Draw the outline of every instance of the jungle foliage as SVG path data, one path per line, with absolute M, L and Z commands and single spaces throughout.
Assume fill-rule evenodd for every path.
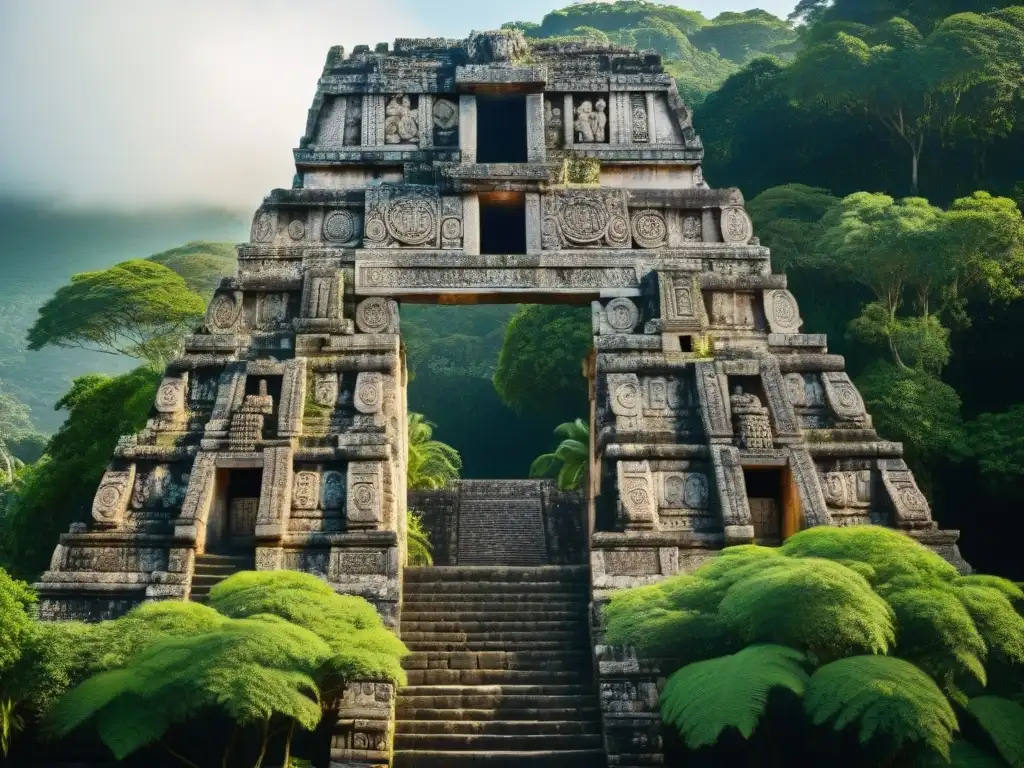
M 904 534 L 875 526 L 844 528 L 813 528 L 794 535 L 778 548 L 734 546 L 692 573 L 673 577 L 654 585 L 614 593 L 605 610 L 608 643 L 634 646 L 641 655 L 660 659 L 672 671 L 661 697 L 662 718 L 678 730 L 686 748 L 707 759 L 743 756 L 743 765 L 770 765 L 772 755 L 786 754 L 796 765 L 809 758 L 846 765 L 915 765 L 963 752 L 957 734 L 994 764 L 1019 765 L 1024 710 L 1017 699 L 1024 693 L 1024 592 L 1012 582 L 992 576 L 962 576 L 942 558 Z M 801 746 L 787 741 L 796 731 L 803 733 Z
M 270 757 L 271 745 L 280 745 L 287 766 L 296 732 L 316 729 L 324 713 L 332 711 L 351 680 L 374 680 L 405 684 L 400 660 L 407 652 L 400 640 L 386 628 L 374 607 L 361 598 L 339 595 L 325 582 L 314 576 L 293 572 L 241 572 L 220 583 L 211 592 L 209 605 L 176 601 L 144 604 L 118 619 L 96 623 L 35 621 L 28 613 L 36 598 L 27 587 L 0 570 L 0 719 L 0 724 L 17 722 L 44 741 L 64 738 L 83 730 L 95 732 L 118 760 L 137 753 L 151 761 L 166 752 L 185 765 L 211 765 L 209 740 L 198 742 L 190 734 L 204 718 L 222 718 L 231 726 L 217 735 L 218 765 L 261 764 Z M 19 735 L 8 728 L 15 744 Z

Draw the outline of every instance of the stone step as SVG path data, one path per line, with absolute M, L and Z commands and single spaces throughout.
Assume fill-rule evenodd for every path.
M 494 623 L 501 624 L 527 622 L 575 622 L 586 619 L 586 613 L 578 610 L 542 610 L 471 611 L 473 610 L 445 612 L 437 611 L 410 611 L 403 608 L 401 619 L 403 628 L 409 623 L 419 624 L 424 623 Z
M 465 639 L 456 641 L 416 640 L 403 639 L 408 649 L 417 652 L 434 652 L 438 651 L 455 652 L 528 652 L 588 650 L 588 639 L 584 633 L 569 640 L 561 639 L 546 639 L 542 640 L 530 639 L 516 641 L 500 640 L 485 640 L 475 639 L 471 642 Z
M 429 619 L 420 621 L 403 619 L 401 623 L 401 635 L 429 632 L 434 633 L 461 632 L 466 634 L 487 633 L 527 632 L 538 633 L 579 631 L 587 628 L 586 616 L 578 616 L 565 619 L 538 619 L 511 617 L 505 613 L 500 620 L 486 618 L 474 620 L 458 621 Z
M 568 735 L 591 735 L 600 733 L 600 723 L 596 720 L 558 720 L 554 719 L 528 720 L 489 719 L 480 721 L 467 720 L 445 721 L 439 720 L 397 719 L 396 724 L 396 734 L 474 734 L 497 735 L 535 734 Z
M 457 597 L 435 594 L 411 594 L 407 588 L 403 601 L 403 615 L 409 612 L 429 612 L 448 613 L 460 611 L 515 612 L 526 611 L 565 611 L 584 612 L 588 610 L 589 602 L 586 597 L 576 594 L 534 594 L 525 596 L 517 594 L 509 594 L 477 597 L 473 596 Z
M 202 585 L 214 585 L 219 583 L 229 577 L 233 573 L 225 573 L 227 574 L 214 573 L 214 574 L 197 572 L 193 574 L 192 582 L 193 586 Z
M 598 707 L 597 698 L 591 685 L 451 686 L 424 685 L 404 688 L 399 698 L 399 706 L 410 709 L 444 709 L 448 710 L 481 709 L 515 710 L 520 709 L 569 709 Z
M 590 668 L 590 654 L 584 651 L 556 651 L 514 652 L 494 651 L 488 652 L 442 651 L 414 652 L 403 658 L 402 665 L 406 670 L 425 669 L 497 669 L 520 670 L 574 670 Z
M 496 684 L 518 685 L 541 684 L 556 685 L 589 681 L 591 670 L 572 670 L 566 671 L 486 669 L 435 669 L 417 670 L 407 670 L 408 685 L 468 685 L 472 686 Z
M 579 750 L 487 751 L 404 750 L 395 752 L 393 768 L 517 768 L 525 767 L 534 768 L 603 768 L 606 763 L 603 749 L 584 749 Z
M 413 585 L 406 583 L 404 587 L 404 596 L 414 600 L 430 600 L 434 596 L 443 596 L 449 600 L 458 599 L 465 595 L 471 595 L 475 599 L 486 600 L 499 599 L 503 596 L 512 595 L 519 599 L 541 599 L 546 595 L 562 597 L 569 596 L 579 599 L 586 599 L 588 595 L 587 586 L 555 581 L 514 582 L 482 581 L 441 581 L 420 583 Z M 534 598 L 534 594 L 542 597 Z
M 535 630 L 527 631 L 499 631 L 459 632 L 434 632 L 430 631 L 402 632 L 401 639 L 407 644 L 420 642 L 465 643 L 468 650 L 488 650 L 483 647 L 476 647 L 479 642 L 517 643 L 525 641 L 536 641 L 539 636 L 548 641 L 559 641 L 568 650 L 584 646 L 588 643 L 588 635 L 586 626 L 582 625 L 571 631 L 567 630 L 551 631 L 539 633 Z
M 589 566 L 434 566 L 408 567 L 404 569 L 404 583 L 473 582 L 486 581 L 504 583 L 547 582 L 581 584 L 587 584 L 589 576 Z
M 602 740 L 600 734 L 515 734 L 511 735 L 497 734 L 448 734 L 396 733 L 394 739 L 394 750 L 440 750 L 449 751 L 472 750 L 493 750 L 502 751 L 521 750 L 525 751 L 546 749 L 551 750 L 596 749 L 602 747 Z
M 418 708 L 406 706 L 401 698 L 396 708 L 396 716 L 401 719 L 412 721 L 443 721 L 454 723 L 463 721 L 476 722 L 491 720 L 512 721 L 516 720 L 535 721 L 545 720 L 568 721 L 574 720 L 585 721 L 599 721 L 600 714 L 597 706 L 588 707 L 546 708 L 478 708 L 450 709 Z

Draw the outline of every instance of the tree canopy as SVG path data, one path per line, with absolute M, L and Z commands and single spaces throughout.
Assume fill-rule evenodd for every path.
M 49 345 L 60 347 L 77 347 L 142 359 L 159 368 L 179 347 L 183 334 L 200 319 L 205 309 L 204 298 L 191 290 L 181 276 L 164 265 L 144 260 L 135 260 L 121 263 L 104 270 L 77 274 L 39 309 L 39 316 L 28 332 L 28 349 L 37 350 Z
M 234 276 L 237 271 L 237 259 L 234 244 L 225 242 L 192 241 L 180 246 L 151 255 L 147 260 L 164 266 L 172 270 L 182 278 L 190 290 L 208 300 L 220 283 L 221 279 Z

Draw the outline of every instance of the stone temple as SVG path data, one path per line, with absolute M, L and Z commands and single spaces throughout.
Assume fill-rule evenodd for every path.
M 249 242 L 238 247 L 239 274 L 223 279 L 204 321 L 166 371 L 146 429 L 121 440 L 94 498 L 91 518 L 62 536 L 39 587 L 43 618 L 108 619 L 147 599 L 202 599 L 212 584 L 236 568 L 293 569 L 319 574 L 338 591 L 368 598 L 415 652 L 407 660 L 410 688 L 367 681 L 352 685 L 334 730 L 331 765 L 458 766 L 488 758 L 487 765 L 638 766 L 663 762 L 657 668 L 602 642 L 601 605 L 611 591 L 694 569 L 728 544 L 773 544 L 807 526 L 873 524 L 896 527 L 961 566 L 956 531 L 939 531 L 897 444 L 880 439 L 840 356 L 828 354 L 825 336 L 804 332 L 798 304 L 755 235 L 739 189 L 712 189 L 702 176 L 703 149 L 687 109 L 657 55 L 585 42 L 536 42 L 504 29 L 459 40 L 428 39 L 329 52 L 298 150 L 293 188 L 273 190 L 254 215 Z M 594 351 L 583 367 L 591 390 L 591 466 L 582 498 L 541 482 L 466 482 L 446 492 L 406 493 L 406 364 L 400 333 L 400 306 L 405 303 L 468 304 L 483 302 L 590 304 Z M 424 515 L 438 549 L 438 568 L 405 568 L 406 507 L 411 501 Z

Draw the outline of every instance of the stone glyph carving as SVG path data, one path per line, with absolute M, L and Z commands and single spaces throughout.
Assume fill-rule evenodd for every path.
M 380 412 L 384 397 L 384 388 L 383 375 L 376 372 L 362 372 L 357 375 L 353 402 L 357 411 L 364 414 L 374 414 Z
M 556 149 L 564 146 L 565 136 L 565 132 L 562 110 L 558 103 L 550 99 L 546 99 L 544 103 L 544 122 L 545 142 L 546 148 Z
M 703 230 L 701 217 L 694 215 L 688 215 L 683 218 L 682 234 L 684 242 L 692 243 L 693 242 L 701 242 L 703 238 Z
M 658 274 L 659 284 L 660 314 L 665 330 L 698 332 L 706 329 L 708 324 L 706 312 L 699 284 L 692 273 L 663 271 Z
M 135 480 L 136 468 L 134 464 L 130 464 L 126 469 L 117 470 L 109 469 L 105 472 L 94 498 L 92 508 L 92 517 L 97 524 L 106 527 L 115 527 L 121 524 L 128 506 Z
M 329 408 L 333 409 L 338 403 L 339 389 L 340 384 L 339 379 L 339 374 L 335 372 L 317 372 L 313 374 L 313 399 L 314 403 L 325 408 Z
M 787 396 L 791 404 L 795 407 L 806 407 L 808 404 L 805 388 L 805 382 L 803 374 L 793 372 L 785 374 L 784 378 Z
M 802 322 L 795 297 L 787 290 L 765 290 L 763 293 L 764 309 L 770 333 L 789 334 L 794 334 L 799 332 Z
M 629 418 L 634 418 L 640 415 L 642 404 L 642 396 L 639 378 L 636 374 L 608 374 L 608 381 L 610 406 L 614 415 Z
M 803 520 L 801 525 L 805 528 L 821 525 L 832 525 L 832 519 L 827 508 L 826 501 L 816 468 L 810 455 L 806 448 L 798 447 L 789 448 L 789 464 L 791 475 L 799 497 Z
M 656 510 L 652 472 L 648 461 L 637 462 L 621 461 L 617 465 L 617 476 L 622 522 L 625 530 L 649 530 L 655 528 Z
M 787 383 L 781 374 L 777 360 L 773 358 L 766 358 L 761 360 L 758 366 L 766 399 L 766 403 L 779 438 L 800 438 L 800 427 L 792 404 L 787 394 Z
M 713 326 L 734 328 L 753 329 L 757 326 L 754 309 L 754 294 L 750 292 L 738 291 L 716 291 L 712 293 L 711 314 L 711 322 Z
M 344 120 L 344 134 L 343 141 L 345 146 L 359 146 L 361 143 L 362 105 L 362 98 L 358 96 L 349 95 L 346 100 L 346 108 Z
M 639 93 L 630 94 L 631 126 L 631 136 L 630 138 L 633 143 L 648 143 L 650 140 L 648 112 L 646 95 Z
M 870 470 L 858 470 L 856 471 L 830 471 L 822 474 L 822 488 L 827 505 L 839 509 L 866 509 L 871 507 L 872 499 L 872 474 Z
M 919 489 L 912 473 L 903 460 L 884 460 L 879 462 L 884 486 L 893 507 L 894 523 L 897 527 L 910 529 L 934 527 L 927 499 Z
M 243 304 L 243 295 L 241 291 L 218 291 L 213 298 L 207 308 L 206 325 L 210 332 L 216 334 L 231 334 L 237 332 Z
M 722 207 L 720 220 L 723 240 L 727 243 L 734 244 L 747 244 L 753 235 L 753 225 L 748 213 L 741 207 Z
M 822 376 L 825 394 L 831 409 L 840 420 L 855 421 L 862 420 L 865 416 L 865 407 L 860 394 L 848 376 L 845 372 L 825 372 Z
M 768 409 L 763 406 L 757 395 L 744 392 L 742 386 L 736 385 L 730 397 L 730 401 L 735 427 L 737 445 L 741 448 L 747 450 L 769 450 L 773 448 L 773 436 L 768 414 Z
M 668 240 L 668 226 L 664 215 L 661 211 L 648 209 L 637 211 L 632 214 L 631 228 L 634 241 L 641 248 L 649 249 L 666 247 Z
M 561 190 L 542 194 L 542 248 L 555 249 L 585 247 L 628 247 L 631 233 L 624 190 Z
M 187 384 L 187 379 L 179 376 L 165 376 L 158 389 L 155 401 L 155 406 L 158 412 L 166 414 L 172 414 L 185 410 L 185 396 Z
M 384 135 L 385 144 L 419 144 L 419 120 L 417 110 L 412 104 L 410 97 L 405 94 L 399 94 L 392 97 L 385 108 Z
M 317 508 L 320 492 L 320 478 L 318 473 L 314 471 L 297 471 L 293 476 L 292 507 L 299 510 L 313 510 Z
M 309 268 L 304 275 L 301 314 L 302 318 L 307 319 L 325 320 L 330 319 L 336 320 L 341 318 L 341 303 L 343 292 L 343 272 L 339 269 Z
M 383 520 L 382 498 L 383 486 L 383 466 L 378 462 L 351 462 L 348 466 L 347 474 L 346 515 L 349 528 L 376 528 Z
M 708 437 L 715 438 L 732 438 L 733 432 L 729 420 L 723 392 L 721 378 L 714 362 L 708 361 L 698 361 L 695 366 L 696 370 L 696 380 L 703 424 Z
M 611 300 L 604 308 L 604 319 L 607 329 L 602 329 L 602 332 L 620 333 L 627 334 L 633 333 L 640 320 L 640 313 L 635 303 L 631 299 L 620 297 Z
M 345 208 L 340 208 L 325 213 L 321 230 L 323 240 L 333 246 L 358 245 L 358 237 L 361 223 L 360 218 L 355 211 Z
M 459 111 L 458 105 L 454 101 L 443 98 L 436 98 L 433 103 L 432 112 L 434 135 L 434 144 L 438 146 L 454 146 L 458 143 Z
M 439 243 L 440 197 L 436 190 L 399 190 L 387 187 L 366 190 L 366 206 L 363 233 L 365 247 L 370 248 L 403 246 L 422 247 L 436 247 Z
M 358 304 L 356 311 L 356 325 L 358 330 L 364 333 L 394 333 L 398 331 L 398 309 L 396 301 L 382 297 L 369 297 Z
M 707 510 L 710 500 L 710 489 L 707 475 L 702 472 L 679 472 L 660 472 L 661 481 L 659 507 L 674 509 Z
M 576 143 L 601 143 L 606 141 L 607 113 L 607 101 L 599 97 L 596 101 L 584 100 L 575 108 L 574 130 Z
M 440 231 L 442 248 L 451 249 L 463 248 L 463 202 L 461 197 L 446 196 L 441 199 L 441 217 Z
M 720 504 L 723 525 L 728 528 L 737 529 L 736 534 L 740 537 L 746 536 L 753 539 L 753 530 L 742 530 L 752 525 L 751 516 L 738 449 L 734 447 L 721 445 L 712 445 L 710 450 Z
M 255 213 L 251 229 L 251 238 L 253 242 L 260 243 L 268 243 L 273 239 L 275 232 L 275 221 L 273 216 L 270 211 L 261 208 Z

